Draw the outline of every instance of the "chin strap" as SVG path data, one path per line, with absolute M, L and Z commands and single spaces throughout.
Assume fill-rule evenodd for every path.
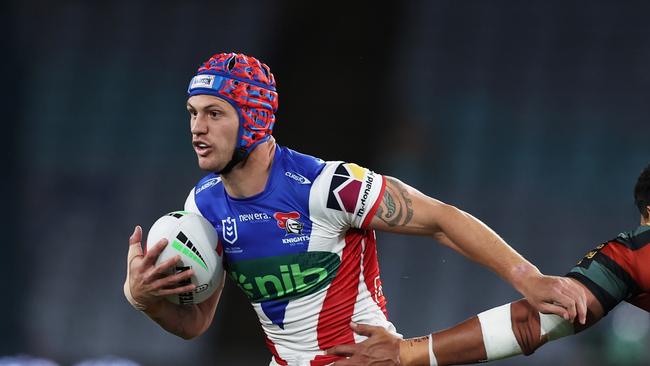
M 215 172 L 215 174 L 223 175 L 224 174 L 228 174 L 234 167 L 234 166 L 243 161 L 244 161 L 247 156 L 247 151 L 243 148 L 238 148 L 234 150 L 233 156 L 229 162 L 228 162 L 224 168 L 219 171 Z
M 227 174 L 239 163 L 246 160 L 249 154 L 260 144 L 274 138 L 269 134 L 255 142 L 247 148 L 241 146 L 235 149 L 232 156 L 231 160 L 227 163 L 225 167 L 219 171 L 215 172 L 215 174 L 220 175 Z M 242 140 L 239 136 L 237 140 Z

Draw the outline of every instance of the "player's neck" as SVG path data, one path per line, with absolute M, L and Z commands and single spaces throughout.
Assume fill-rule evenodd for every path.
M 650 206 L 646 206 L 645 208 L 646 212 L 646 216 L 645 217 L 642 213 L 640 216 L 640 225 L 643 226 L 650 226 Z
M 225 189 L 229 196 L 236 198 L 243 198 L 250 197 L 262 192 L 265 188 L 271 169 L 276 148 L 275 141 L 272 136 L 268 141 L 260 144 L 252 151 L 244 162 L 236 166 L 227 174 L 221 176 Z

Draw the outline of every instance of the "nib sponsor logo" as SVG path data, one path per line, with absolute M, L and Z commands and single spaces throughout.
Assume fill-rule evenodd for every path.
M 231 261 L 227 270 L 229 275 L 252 303 L 260 303 L 262 310 L 273 323 L 284 329 L 284 319 L 286 307 L 290 300 L 317 292 L 330 284 L 338 270 L 341 262 L 339 257 L 336 253 L 326 252 L 306 252 L 298 254 L 236 261 Z
M 285 296 L 290 296 L 304 292 L 309 290 L 323 281 L 328 276 L 327 269 L 320 267 L 316 267 L 303 269 L 299 264 L 292 264 L 288 265 L 280 265 L 278 275 L 270 274 L 254 277 L 250 279 L 243 274 L 234 271 L 229 274 L 233 278 L 248 297 L 253 297 L 258 301 L 263 301 Z
M 304 293 L 309 294 L 314 292 L 330 283 L 334 276 L 340 264 L 340 258 L 336 253 L 326 252 L 308 252 L 304 253 L 260 259 L 246 260 L 231 263 L 231 267 L 228 272 L 230 276 L 252 302 L 257 302 L 282 299 L 292 299 Z

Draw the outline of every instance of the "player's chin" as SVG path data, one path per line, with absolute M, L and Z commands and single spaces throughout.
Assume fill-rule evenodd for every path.
M 206 157 L 197 156 L 199 168 L 204 171 L 212 172 L 216 172 L 222 169 L 222 167 L 219 161 L 215 161 L 216 159 L 209 157 L 210 156 Z

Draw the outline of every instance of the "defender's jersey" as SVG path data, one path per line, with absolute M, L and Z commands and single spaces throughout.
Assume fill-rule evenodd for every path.
M 600 302 L 606 313 L 622 301 L 626 301 L 650 313 L 650 226 L 640 226 L 635 231 L 621 233 L 614 239 L 600 245 L 586 255 L 567 275 L 578 280 L 588 288 Z
M 382 198 L 385 187 L 384 177 L 357 165 L 340 162 L 327 162 L 277 145 L 270 174 L 264 191 L 252 197 L 239 199 L 228 196 L 219 177 L 213 174 L 202 179 L 191 192 L 184 209 L 201 214 L 213 224 L 219 236 L 218 250 L 223 250 L 226 270 L 229 276 L 249 298 L 266 335 L 267 346 L 274 356 L 271 365 L 325 365 L 336 361 L 335 357 L 325 356 L 323 351 L 333 346 L 362 340 L 349 327 L 350 321 L 378 325 L 395 332 L 394 326 L 387 320 L 385 299 L 382 292 L 378 266 L 374 231 L 367 228 Z

